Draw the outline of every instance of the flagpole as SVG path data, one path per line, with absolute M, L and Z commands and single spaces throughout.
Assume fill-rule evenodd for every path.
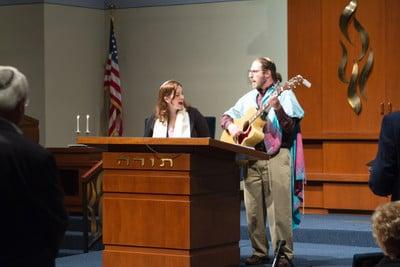
M 115 5 L 111 3 L 107 5 L 107 9 L 110 10 L 110 21 L 109 44 L 109 48 L 107 62 L 105 69 L 104 86 L 106 90 L 104 91 L 106 96 L 107 102 L 109 107 L 107 117 L 109 122 L 105 125 L 108 125 L 108 136 L 120 136 L 123 134 L 122 109 L 122 87 L 120 81 L 118 60 L 117 43 L 114 31 L 114 15 Z
M 107 5 L 107 10 L 110 10 L 110 17 L 113 22 L 114 22 L 114 12 L 116 8 L 114 3 L 111 3 Z
M 102 120 L 101 121 L 101 127 L 102 135 L 105 136 L 109 136 L 109 115 L 110 103 L 109 86 L 105 84 L 104 83 L 103 98 L 103 105 L 101 113 Z M 105 5 L 105 10 L 108 11 L 110 20 L 114 23 L 114 11 L 115 7 L 114 3 L 110 2 Z M 106 40 L 109 40 L 109 36 L 110 34 L 109 30 L 111 30 L 110 25 L 110 21 L 106 19 L 106 36 Z M 108 57 L 108 54 L 107 57 L 104 62 L 103 69 L 106 69 Z M 109 49 L 109 47 L 106 48 Z

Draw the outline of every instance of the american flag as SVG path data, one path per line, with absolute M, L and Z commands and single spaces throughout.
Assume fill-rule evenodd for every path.
M 110 98 L 109 109 L 108 132 L 108 136 L 122 136 L 123 131 L 122 112 L 122 90 L 120 82 L 120 76 L 118 62 L 117 42 L 115 37 L 114 30 L 113 20 L 111 18 L 110 24 L 110 28 L 109 51 L 108 58 L 105 69 L 104 86 L 109 93 Z

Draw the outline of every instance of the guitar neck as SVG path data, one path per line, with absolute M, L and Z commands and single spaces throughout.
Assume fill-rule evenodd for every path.
M 250 118 L 249 123 L 251 124 L 259 117 L 265 112 L 268 113 L 270 111 L 271 107 L 270 100 L 268 103 L 261 108 Z M 280 87 L 276 89 L 276 91 L 270 96 L 280 96 L 283 91 L 284 91 L 283 87 Z
M 296 75 L 286 82 L 283 86 L 279 86 L 271 96 L 275 97 L 276 96 L 280 96 L 283 91 L 287 90 L 291 90 L 296 87 L 296 85 L 302 84 L 303 85 L 307 87 L 311 87 L 311 83 L 300 75 Z M 268 101 L 268 103 L 257 111 L 249 121 L 248 121 L 250 125 L 259 117 L 265 112 L 267 113 L 270 111 L 271 107 L 271 101 Z M 278 85 L 277 83 L 275 86 Z

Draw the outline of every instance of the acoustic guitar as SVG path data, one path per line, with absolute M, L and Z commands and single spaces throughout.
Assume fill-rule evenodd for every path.
M 220 140 L 229 143 L 234 144 L 238 144 L 244 146 L 250 147 L 254 147 L 264 139 L 264 135 L 263 130 L 266 121 L 261 118 L 263 114 L 267 115 L 271 107 L 270 101 L 259 109 L 252 107 L 247 110 L 244 116 L 238 119 L 234 119 L 233 123 L 240 129 L 244 132 L 236 138 L 234 138 L 229 134 L 228 130 L 224 130 L 221 136 Z M 296 86 L 301 84 L 307 87 L 311 87 L 311 83 L 300 75 L 298 75 L 285 82 L 283 86 L 277 88 L 275 92 L 270 96 L 279 96 L 283 91 L 287 90 L 291 90 L 297 87 Z

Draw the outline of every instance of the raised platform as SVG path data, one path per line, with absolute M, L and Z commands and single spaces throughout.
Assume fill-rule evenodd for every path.
M 351 266 L 352 260 L 354 254 L 376 252 L 380 251 L 372 237 L 370 219 L 370 215 L 355 215 L 329 214 L 327 215 L 304 215 L 300 227 L 294 231 L 294 244 L 295 258 L 294 262 L 296 267 L 303 266 L 339 266 L 343 267 L 347 266 Z M 65 267 L 69 266 L 80 267 L 101 267 L 101 251 L 60 258 L 57 259 L 57 267 Z M 240 254 L 242 260 L 251 255 L 251 246 L 248 237 L 244 208 L 241 209 L 241 229 Z M 261 266 L 270 266 L 270 264 L 260 265 Z M 270 252 L 271 257 L 273 252 Z M 239 266 L 245 266 L 244 264 Z

